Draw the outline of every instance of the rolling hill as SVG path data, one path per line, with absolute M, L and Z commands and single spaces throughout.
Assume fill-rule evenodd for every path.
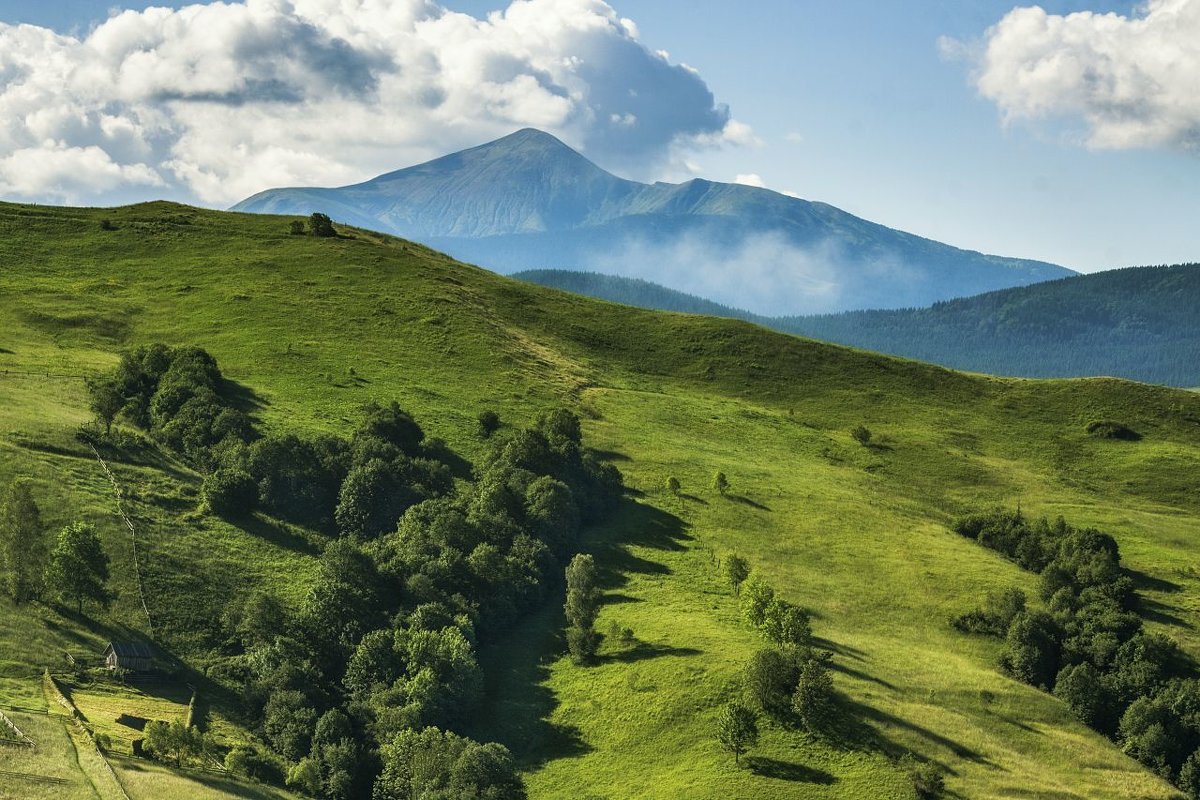
M 1200 385 L 1200 264 L 1121 269 L 1057 280 L 937 303 L 928 308 L 860 311 L 810 317 L 764 317 L 647 282 L 614 276 L 558 270 L 527 271 L 513 276 L 536 283 L 639 307 L 744 319 L 784 332 L 977 372 L 1022 377 L 1067 377 L 1112 376 L 1179 387 Z
M 1055 697 L 1008 677 L 996 666 L 1001 642 L 962 634 L 947 623 L 992 590 L 1018 586 L 1036 599 L 1036 577 L 948 529 L 963 511 L 1002 504 L 1100 527 L 1115 537 L 1145 604 L 1146 625 L 1200 657 L 1196 524 L 1200 514 L 1200 395 L 1117 380 L 1032 381 L 984 377 L 788 336 L 741 321 L 639 310 L 515 281 L 390 236 L 354 229 L 332 239 L 288 235 L 288 218 L 224 213 L 153 203 L 108 210 L 0 206 L 0 484 L 28 476 L 49 528 L 80 518 L 95 524 L 112 559 L 113 609 L 84 615 L 0 599 L 0 709 L 30 708 L 41 738 L 71 752 L 62 719 L 45 715 L 42 670 L 117 633 L 148 636 L 186 665 L 231 738 L 254 738 L 238 698 L 223 689 L 220 618 L 228 604 L 264 588 L 296 608 L 314 583 L 328 535 L 258 513 L 242 521 L 221 520 L 200 503 L 201 474 L 121 423 L 130 444 L 103 448 L 136 529 L 141 590 L 129 531 L 114 513 L 112 485 L 76 432 L 92 419 L 83 379 L 113 367 L 122 351 L 151 342 L 205 347 L 267 430 L 348 434 L 368 401 L 397 401 L 450 450 L 479 465 L 486 446 L 476 434 L 478 412 L 492 408 L 513 428 L 560 404 L 578 412 L 588 445 L 624 473 L 628 493 L 614 519 L 586 531 L 581 543 L 604 575 L 599 629 L 630 629 L 633 646 L 602 649 L 597 664 L 579 667 L 565 656 L 561 594 L 479 651 L 486 699 L 464 732 L 511 747 L 533 797 L 912 798 L 915 791 L 895 759 L 907 752 L 945 767 L 949 790 L 962 797 L 1169 798 L 1175 790 L 1073 716 Z M 712 736 L 715 718 L 762 638 L 743 621 L 718 563 L 739 552 L 788 600 L 812 610 L 815 637 L 834 654 L 834 679 L 850 731 L 835 740 L 765 721 L 759 742 L 737 766 Z M 206 773 L 194 775 L 117 760 L 129 797 L 232 797 L 247 791 Z M 45 766 L 23 755 L 0 771 L 0 793 L 24 797 Z M 1138 442 L 1096 438 L 1087 427 L 1103 418 L 1137 430 Z M 73 760 L 61 767 L 79 791 L 68 795 L 54 782 L 40 796 L 91 796 Z M 871 447 L 856 445 L 849 432 L 860 424 L 876 433 Z M 728 493 L 709 489 L 715 471 L 728 475 Z
M 562 267 L 616 274 L 659 282 L 760 314 L 779 315 L 912 306 L 1070 275 L 1072 271 L 1042 262 L 997 257 L 962 250 L 863 220 L 826 204 L 806 201 L 759 188 L 696 179 L 680 184 L 634 182 L 609 174 L 549 134 L 527 128 L 487 144 L 341 188 L 289 188 L 266 190 L 235 205 L 236 211 L 305 215 L 318 210 L 346 223 L 396 234 L 501 272 Z

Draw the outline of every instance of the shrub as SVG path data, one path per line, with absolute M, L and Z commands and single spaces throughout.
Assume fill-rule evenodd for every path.
M 869 445 L 872 438 L 872 432 L 863 425 L 860 424 L 851 430 L 851 437 L 860 445 L 865 447 Z
M 775 648 L 764 648 L 755 652 L 748 663 L 744 673 L 746 689 L 751 699 L 767 713 L 778 714 L 789 708 L 797 685 L 798 674 L 796 665 L 792 658 Z
M 1086 432 L 1090 435 L 1098 438 L 1129 441 L 1136 441 L 1142 438 L 1140 434 L 1122 423 L 1110 420 L 1098 420 L 1087 423 Z
M 669 476 L 666 482 L 666 489 L 673 495 L 678 495 L 681 490 L 681 484 L 678 478 L 674 476 Z
M 940 767 L 932 762 L 920 762 L 909 753 L 900 759 L 899 765 L 908 775 L 912 783 L 913 788 L 919 798 L 926 800 L 934 800 L 942 796 L 945 790 L 944 776 Z
M 289 225 L 289 234 L 295 236 L 301 236 L 305 234 L 305 225 L 303 221 L 299 220 L 293 220 Z
M 498 413 L 493 410 L 485 410 L 479 414 L 477 422 L 478 426 L 478 432 L 481 438 L 490 438 L 501 426 L 501 419 Z
M 599 608 L 600 593 L 596 583 L 597 576 L 594 561 L 591 555 L 579 554 L 574 557 L 566 570 L 567 596 L 565 610 L 570 626 L 567 637 L 569 649 L 573 659 L 578 663 L 584 663 L 594 656 L 598 643 L 598 638 L 593 627 Z
M 332 224 L 330 217 L 322 213 L 314 212 L 309 219 L 309 227 L 313 236 L 325 238 L 334 237 L 338 234 Z
M 715 473 L 712 483 L 712 487 L 722 495 L 726 494 L 729 488 L 729 482 L 726 475 L 722 472 L 719 471 Z
M 828 652 L 810 653 L 804 661 L 800 669 L 796 687 L 792 697 L 792 708 L 806 729 L 814 733 L 824 730 L 830 725 L 836 713 L 834 688 L 828 665 L 831 656 Z
M 212 513 L 224 518 L 235 518 L 247 515 L 255 509 L 258 503 L 258 484 L 249 473 L 239 467 L 218 469 L 206 476 L 202 485 L 202 495 L 207 506 Z
M 111 220 L 107 218 L 100 220 L 99 226 L 101 230 L 108 231 L 113 231 L 117 229 L 117 228 Z

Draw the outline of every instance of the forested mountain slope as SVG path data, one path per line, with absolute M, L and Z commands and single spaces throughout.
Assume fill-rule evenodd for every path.
M 1113 376 L 1179 387 L 1200 386 L 1200 265 L 1190 264 L 1114 270 L 941 302 L 927 308 L 861 311 L 810 317 L 764 317 L 642 281 L 607 275 L 545 269 L 516 274 L 523 280 L 640 307 L 746 319 L 777 330 L 972 371 L 1023 377 L 1064 377 Z

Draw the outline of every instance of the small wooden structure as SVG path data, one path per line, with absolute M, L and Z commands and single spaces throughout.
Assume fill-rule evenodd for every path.
M 137 673 L 142 673 L 152 671 L 154 664 L 154 653 L 150 645 L 140 642 L 121 642 L 113 641 L 108 643 L 103 655 L 105 665 L 111 670 L 122 669 Z

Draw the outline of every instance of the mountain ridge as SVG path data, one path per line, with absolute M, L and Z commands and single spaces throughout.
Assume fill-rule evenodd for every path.
M 616 276 L 560 270 L 532 270 L 512 275 L 522 280 L 643 308 L 743 319 L 783 332 L 966 370 L 1019 377 L 1083 377 L 1107 375 L 1179 387 L 1200 386 L 1200 291 L 1200 263 L 1168 266 L 1134 267 L 1060 279 L 941 302 L 922 308 L 854 311 L 818 316 L 769 317 L 726 306 L 657 284 Z
M 237 204 L 232 211 L 304 215 L 320 210 L 340 221 L 409 238 L 503 273 L 540 268 L 569 268 L 622 274 L 672 285 L 685 284 L 685 290 L 763 314 L 780 315 L 916 305 L 1075 274 L 1068 269 L 1045 262 L 1002 257 L 954 247 L 853 216 L 829 204 L 792 197 L 768 189 L 696 179 L 681 183 L 641 183 L 612 175 L 550 134 L 527 128 L 494 141 L 340 188 L 289 188 L 265 190 Z

